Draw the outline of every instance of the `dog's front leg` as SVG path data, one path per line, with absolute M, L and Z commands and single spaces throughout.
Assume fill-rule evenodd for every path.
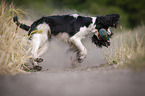
M 79 51 L 77 55 L 78 61 L 80 63 L 82 63 L 86 57 L 87 53 L 87 50 L 82 43 L 80 39 L 80 38 L 71 37 L 70 40 L 70 41 L 73 45 L 77 47 L 78 51 Z

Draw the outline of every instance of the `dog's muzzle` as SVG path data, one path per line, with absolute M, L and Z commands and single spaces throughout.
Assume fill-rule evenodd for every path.
M 94 33 L 94 35 L 97 37 L 94 37 L 93 41 L 96 45 L 100 47 L 104 46 L 108 48 L 109 45 L 110 47 L 110 39 L 113 34 L 110 29 L 109 27 L 107 30 L 103 28 L 98 31 L 97 29 Z M 95 38 L 96 38 L 96 39 L 95 40 Z

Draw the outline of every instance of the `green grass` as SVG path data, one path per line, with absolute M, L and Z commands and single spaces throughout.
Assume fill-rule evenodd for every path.
M 12 20 L 15 14 L 19 15 L 24 14 L 26 13 L 22 11 L 23 10 L 13 8 L 15 7 L 12 5 L 14 4 L 8 5 L 4 2 L 3 1 L 0 5 L 0 37 L 0 69 L 0 75 L 7 74 L 13 74 L 19 72 L 25 72 L 23 69 L 24 65 L 29 57 L 28 54 L 29 51 L 25 49 L 25 45 L 26 47 L 28 44 L 26 38 L 17 31 L 17 27 Z
M 143 25 L 137 28 L 132 31 L 125 32 L 121 32 L 121 31 L 116 33 L 113 38 L 112 41 L 112 47 L 110 47 L 108 53 L 104 54 L 106 55 L 106 59 L 108 60 L 108 64 L 113 65 L 117 67 L 123 67 L 123 68 L 125 67 L 130 68 L 136 70 L 138 70 L 145 69 L 145 34 L 144 29 L 145 31 L 145 26 Z

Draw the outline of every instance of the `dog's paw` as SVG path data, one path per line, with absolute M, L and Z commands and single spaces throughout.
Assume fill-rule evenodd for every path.
M 42 69 L 42 67 L 40 66 L 34 66 L 33 69 L 39 71 L 43 70 Z
M 77 55 L 77 57 L 78 63 L 82 63 L 86 57 L 86 55 L 78 52 Z
M 40 63 L 44 61 L 43 60 L 42 58 L 37 58 L 33 61 Z
M 86 57 L 85 55 L 81 55 L 83 56 L 78 56 L 78 60 L 77 58 L 78 62 L 78 63 L 82 63 Z
M 78 58 L 78 63 L 82 63 L 84 60 L 85 59 Z

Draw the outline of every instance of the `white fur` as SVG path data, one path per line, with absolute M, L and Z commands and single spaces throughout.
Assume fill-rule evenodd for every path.
M 79 59 L 81 59 L 83 61 L 85 58 L 87 54 L 87 50 L 83 44 L 82 44 L 81 40 L 85 38 L 87 34 L 88 36 L 89 32 L 93 32 L 91 31 L 95 30 L 95 25 L 94 27 L 95 19 L 97 18 L 93 18 L 93 23 L 89 25 L 91 26 L 87 27 L 85 26 L 80 28 L 79 32 L 78 32 L 73 36 L 70 38 L 70 42 L 72 42 L 78 49 L 80 53 L 79 54 Z
M 77 14 L 72 14 L 69 16 L 72 16 L 77 19 L 79 15 Z
M 47 48 L 48 42 L 48 32 L 50 32 L 50 26 L 49 28 L 48 24 L 44 23 L 37 26 L 37 28 L 38 32 L 40 31 L 42 33 L 36 33 L 34 34 L 32 38 L 32 43 L 31 41 L 32 45 L 32 51 L 31 52 L 33 56 L 33 58 L 39 58 L 39 56 L 45 52 Z
M 95 32 L 96 32 L 95 26 L 96 28 L 95 22 L 97 18 L 98 17 L 92 17 L 92 22 L 89 27 L 90 28 L 90 32 L 94 33 Z
M 66 43 L 69 43 L 69 37 L 68 33 L 64 32 L 59 33 L 56 37 L 58 39 Z
M 111 31 L 109 27 L 107 31 L 108 35 L 111 35 Z

